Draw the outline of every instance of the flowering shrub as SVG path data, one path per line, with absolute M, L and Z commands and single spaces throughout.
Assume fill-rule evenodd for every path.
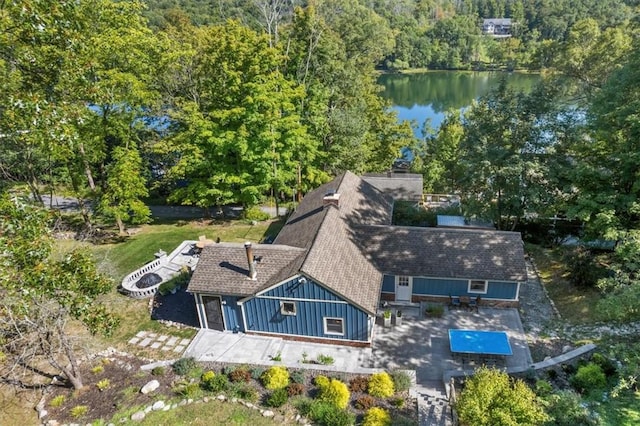
M 324 376 L 319 376 L 314 380 L 319 389 L 319 400 L 329 402 L 340 408 L 346 408 L 350 398 L 350 393 L 346 384 L 336 379 L 330 379 Z
M 379 407 L 375 407 L 370 409 L 366 412 L 362 426 L 389 426 L 392 424 L 390 415 L 387 411 Z
M 289 383 L 289 374 L 286 368 L 278 366 L 273 366 L 263 373 L 262 378 L 263 385 L 268 389 L 272 389 L 270 390 L 285 388 Z

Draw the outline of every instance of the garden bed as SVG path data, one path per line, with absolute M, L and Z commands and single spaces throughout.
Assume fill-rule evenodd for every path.
M 237 401 L 262 413 L 268 411 L 275 424 L 293 424 L 300 420 L 299 412 L 311 418 L 318 416 L 313 423 L 324 424 L 320 410 L 338 410 L 319 403 L 322 391 L 315 382 L 318 376 L 327 377 L 330 383 L 335 384 L 339 380 L 348 390 L 348 401 L 343 417 L 361 423 L 368 408 L 379 407 L 389 413 L 395 424 L 418 424 L 417 403 L 404 388 L 400 391 L 384 397 L 370 395 L 368 391 L 369 377 L 354 374 L 305 369 L 286 369 L 289 375 L 287 388 L 280 392 L 281 401 L 276 401 L 274 395 L 278 391 L 265 388 L 265 366 L 231 365 L 219 363 L 189 363 L 176 371 L 171 366 L 145 371 L 139 368 L 147 362 L 124 354 L 115 354 L 83 362 L 82 367 L 85 386 L 78 392 L 62 384 L 52 386 L 46 396 L 43 407 L 47 413 L 43 421 L 51 419 L 63 423 L 86 423 L 99 420 L 116 423 L 130 421 L 132 414 L 143 411 L 159 401 L 178 410 L 189 400 L 201 401 L 214 400 Z M 153 380 L 158 380 L 159 388 L 148 394 L 141 394 L 141 387 Z M 202 377 L 213 379 L 210 383 Z M 238 410 L 246 408 L 238 404 Z

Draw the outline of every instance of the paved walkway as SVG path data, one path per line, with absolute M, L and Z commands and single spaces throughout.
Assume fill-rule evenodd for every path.
M 173 351 L 178 357 L 182 354 L 191 340 L 168 335 L 145 331 L 139 331 L 136 335 L 128 341 L 128 344 L 145 348 L 156 349 L 163 351 Z

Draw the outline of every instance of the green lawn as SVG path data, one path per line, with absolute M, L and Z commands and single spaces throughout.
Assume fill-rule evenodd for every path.
M 635 426 L 640 424 L 640 392 L 626 392 L 617 398 L 613 398 L 598 406 L 596 410 L 600 415 L 603 421 L 603 426 Z
M 526 244 L 526 251 L 533 260 L 538 268 L 541 280 L 564 320 L 570 323 L 579 324 L 591 323 L 595 321 L 595 306 L 601 297 L 597 289 L 576 288 L 566 279 L 567 271 L 562 259 L 564 251 L 562 247 L 550 249 L 536 245 Z
M 161 249 L 169 253 L 185 240 L 197 240 L 201 234 L 213 240 L 219 239 L 224 242 L 242 242 L 246 241 L 259 242 L 267 236 L 275 236 L 282 226 L 282 221 L 265 221 L 254 225 L 241 220 L 206 222 L 196 221 L 190 222 L 178 221 L 174 223 L 143 225 L 136 234 L 119 243 L 97 245 L 85 242 L 63 240 L 58 243 L 61 252 L 76 248 L 87 250 L 92 252 L 100 269 L 114 279 L 114 291 L 107 295 L 105 301 L 111 309 L 119 314 L 122 319 L 120 327 L 109 338 L 100 338 L 95 341 L 96 349 L 106 346 L 111 346 L 131 352 L 139 349 L 125 346 L 126 342 L 140 330 L 146 330 L 171 334 L 181 337 L 192 337 L 196 331 L 189 329 L 179 329 L 168 327 L 151 319 L 149 312 L 149 299 L 137 300 L 122 296 L 116 292 L 116 287 L 126 275 L 148 262 L 154 260 L 154 253 Z M 161 357 L 166 354 L 150 354 L 143 351 L 133 355 Z

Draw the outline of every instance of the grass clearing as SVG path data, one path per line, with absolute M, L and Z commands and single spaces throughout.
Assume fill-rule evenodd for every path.
M 598 404 L 596 410 L 600 415 L 605 426 L 635 426 L 640 424 L 640 391 L 634 392 L 627 392 L 617 398 L 609 399 L 606 403 Z
M 597 289 L 587 288 L 578 288 L 572 285 L 567 279 L 567 271 L 563 260 L 564 250 L 560 247 L 549 249 L 537 245 L 527 244 L 526 251 L 536 264 L 543 284 L 564 320 L 576 324 L 586 324 L 595 322 L 595 307 L 601 296 Z

